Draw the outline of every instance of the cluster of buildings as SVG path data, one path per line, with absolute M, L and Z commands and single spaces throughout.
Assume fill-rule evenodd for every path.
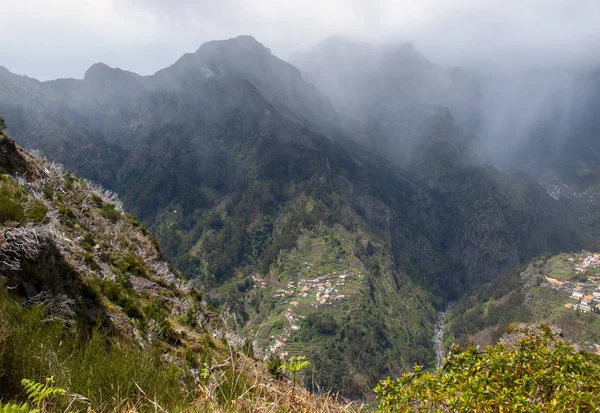
M 322 275 L 311 279 L 300 279 L 297 283 L 294 281 L 290 281 L 273 292 L 272 298 L 276 299 L 293 298 L 306 298 L 310 296 L 315 296 L 314 306 L 330 304 L 343 301 L 348 299 L 348 294 L 342 294 L 341 290 L 353 276 L 352 274 L 338 274 L 337 271 L 331 274 Z M 251 276 L 254 284 L 254 288 L 267 288 L 268 284 L 267 280 L 253 273 Z M 290 304 L 298 306 L 298 301 L 294 300 Z
M 600 275 L 589 275 L 591 269 L 600 267 L 600 254 L 595 254 L 587 253 L 586 255 L 578 258 L 578 259 L 570 257 L 568 261 L 573 263 L 575 272 L 579 274 L 585 274 L 586 281 L 582 282 L 562 281 L 546 276 L 546 281 L 554 288 L 568 292 L 571 298 L 577 302 L 564 304 L 566 307 L 576 311 L 589 312 L 600 314 Z
M 350 273 L 336 271 L 331 273 L 310 278 L 306 277 L 285 283 L 276 283 L 261 277 L 255 273 L 250 274 L 255 288 L 272 289 L 272 298 L 287 306 L 287 309 L 284 314 L 289 323 L 277 334 L 271 335 L 267 347 L 271 354 L 277 354 L 281 357 L 287 356 L 284 348 L 295 332 L 300 330 L 300 322 L 304 317 L 301 313 L 306 310 L 308 306 L 316 308 L 325 305 L 330 305 L 347 301 L 350 296 L 348 285 L 354 277 L 362 278 L 362 274 L 355 275 Z M 302 277 L 299 272 L 298 277 Z
M 578 198 L 584 200 L 589 200 L 589 202 L 595 202 L 597 199 L 598 193 L 592 189 L 588 189 L 583 192 L 579 192 L 570 186 L 564 183 L 559 183 L 554 185 L 546 187 L 548 194 L 554 199 L 558 200 L 562 197 L 573 198 Z
M 293 281 L 289 281 L 287 285 L 285 286 L 286 288 L 279 289 L 273 294 L 273 298 L 282 298 L 294 296 L 296 292 L 296 285 Z
M 335 271 L 334 273 L 320 276 L 312 279 L 301 279 L 298 283 L 299 292 L 298 296 L 304 298 L 315 295 L 315 303 L 312 305 L 325 305 L 343 301 L 347 299 L 347 294 L 342 294 L 340 291 L 353 276 L 349 274 L 339 274 Z
M 573 287 L 572 292 L 570 297 L 578 301 L 575 303 L 569 303 L 565 304 L 565 307 L 584 312 L 591 312 L 600 314 L 600 290 L 593 291 L 585 290 L 583 286 L 579 285 Z
M 294 312 L 289 307 L 285 313 L 285 317 L 290 324 L 290 327 L 284 327 L 283 332 L 276 338 L 275 336 L 271 336 L 272 341 L 274 339 L 274 344 L 270 345 L 269 348 L 270 352 L 273 354 L 279 353 L 279 357 L 285 358 L 289 353 L 280 351 L 290 339 L 293 332 L 300 330 L 299 321 L 305 317 Z M 293 305 L 294 302 L 290 303 Z
M 580 262 L 574 269 L 579 273 L 585 273 L 591 268 L 597 268 L 600 264 L 600 254 L 588 254 L 587 256 L 579 258 Z M 588 278 L 596 278 L 596 276 L 589 276 L 588 274 Z M 569 261 L 576 261 L 572 258 L 569 258 Z
M 266 288 L 267 284 L 267 281 L 254 273 L 254 271 L 251 275 L 254 285 L 254 288 Z
M 578 195 L 576 191 L 571 187 L 563 183 L 559 183 L 549 187 L 547 187 L 547 192 L 553 199 L 559 200 L 562 196 L 566 196 L 570 198 L 574 197 Z

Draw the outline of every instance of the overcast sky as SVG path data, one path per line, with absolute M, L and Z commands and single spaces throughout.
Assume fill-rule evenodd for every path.
M 0 0 L 0 64 L 12 71 L 45 80 L 61 77 L 81 78 L 88 67 L 98 61 L 142 74 L 149 74 L 171 64 L 184 53 L 194 51 L 205 41 L 233 37 L 243 33 L 253 35 L 277 55 L 285 59 L 295 50 L 309 47 L 332 35 L 349 35 L 373 42 L 396 41 L 411 41 L 432 60 L 449 65 L 497 64 L 528 63 L 560 65 L 598 61 L 600 54 L 600 0 L 246 0 Z

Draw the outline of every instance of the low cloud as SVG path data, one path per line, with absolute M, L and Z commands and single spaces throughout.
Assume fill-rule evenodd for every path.
M 345 34 L 372 42 L 411 41 L 432 60 L 449 65 L 522 65 L 533 64 L 556 65 L 597 63 L 600 46 L 600 2 L 592 0 L 524 0 L 517 2 L 498 0 L 327 0 L 225 0 L 221 1 L 193 0 L 4 0 L 0 17 L 0 64 L 15 72 L 43 79 L 62 77 L 82 77 L 86 68 L 98 61 L 147 75 L 170 64 L 185 52 L 193 51 L 205 41 L 250 33 L 284 59 L 297 49 L 307 48 L 330 35 Z

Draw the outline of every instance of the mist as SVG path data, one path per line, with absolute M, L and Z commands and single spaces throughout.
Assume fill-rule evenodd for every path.
M 170 64 L 184 53 L 195 50 L 206 41 L 249 34 L 268 46 L 277 55 L 287 60 L 294 51 L 311 47 L 331 35 L 351 36 L 372 43 L 411 42 L 428 57 L 442 65 L 465 66 L 499 66 L 560 65 L 579 66 L 599 63 L 596 52 L 600 47 L 600 3 L 594 0 L 524 0 L 519 2 L 464 0 L 405 0 L 345 1 L 289 0 L 284 2 L 269 0 L 225 0 L 220 2 L 184 0 L 59 0 L 51 2 L 44 0 L 3 0 L 0 21 L 0 34 L 5 41 L 0 45 L 0 64 L 14 72 L 44 80 L 69 77 L 81 78 L 86 68 L 98 61 L 142 74 L 150 74 Z
M 45 80 L 60 78 L 81 78 L 92 63 L 101 62 L 146 76 L 170 65 L 185 53 L 195 51 L 203 42 L 246 34 L 254 36 L 277 56 L 298 66 L 305 77 L 330 99 L 337 111 L 347 118 L 360 123 L 366 135 L 380 134 L 385 144 L 395 144 L 399 154 L 428 130 L 432 119 L 427 116 L 415 116 L 414 106 L 439 105 L 449 108 L 453 120 L 465 134 L 474 136 L 477 153 L 499 168 L 535 171 L 537 161 L 526 155 L 531 149 L 531 142 L 543 142 L 555 151 L 571 135 L 576 121 L 586 109 L 588 74 L 600 65 L 600 3 L 594 0 L 525 0 L 521 2 L 461 0 L 392 1 L 294 0 L 283 2 L 267 0 L 226 0 L 221 2 L 184 0 L 106 0 L 84 1 L 4 0 L 0 20 L 0 35 L 7 40 L 0 45 L 0 64 L 13 72 Z

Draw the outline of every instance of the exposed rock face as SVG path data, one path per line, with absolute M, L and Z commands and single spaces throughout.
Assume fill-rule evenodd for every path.
M 511 331 L 504 335 L 500 340 L 500 342 L 507 346 L 512 347 L 516 345 L 518 341 L 532 336 L 546 333 L 550 333 L 557 339 L 563 338 L 563 333 L 561 329 L 552 325 L 546 325 L 526 323 L 521 323 L 513 327 Z
M 3 174 L 0 181 L 0 276 L 1 286 L 21 296 L 29 304 L 45 304 L 53 317 L 58 317 L 70 324 L 77 323 L 83 330 L 95 328 L 101 323 L 115 333 L 144 346 L 155 340 L 154 344 L 181 344 L 184 338 L 173 335 L 162 337 L 160 330 L 170 332 L 170 323 L 187 312 L 204 319 L 202 304 L 195 298 L 188 284 L 169 269 L 147 231 L 134 217 L 123 212 L 118 198 L 98 185 L 69 174 L 61 166 L 33 156 L 19 147 L 8 136 L 0 136 L 0 170 Z M 217 323 L 209 322 L 203 328 L 215 328 Z M 150 302 L 155 310 L 147 310 Z
M 544 278 L 534 266 L 530 264 L 525 271 L 520 274 L 523 285 L 521 290 L 525 297 L 525 304 L 530 300 L 532 292 L 530 291 L 534 288 L 537 287 Z
M 14 173 L 24 173 L 26 170 L 26 162 L 18 151 L 14 141 L 0 132 L 0 173 L 5 173 L 9 174 Z

